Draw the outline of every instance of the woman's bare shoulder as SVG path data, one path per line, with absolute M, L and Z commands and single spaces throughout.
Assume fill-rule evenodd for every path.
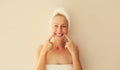
M 38 44 L 37 51 L 39 54 L 43 46 L 41 43 L 39 46 Z
M 36 50 L 36 58 L 38 59 L 42 49 L 43 45 L 41 44 L 39 45 L 38 46 Z

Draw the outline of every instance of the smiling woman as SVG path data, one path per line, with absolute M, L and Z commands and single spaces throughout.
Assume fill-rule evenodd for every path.
M 67 34 L 68 28 L 68 26 L 66 18 L 61 14 L 57 14 L 54 18 L 52 22 L 52 30 L 53 32 L 51 33 L 55 33 L 55 38 L 56 36 L 55 40 L 57 37 L 58 41 L 59 39 L 63 39 L 65 37 L 62 35 Z
M 79 51 L 77 47 L 69 37 L 68 35 L 67 35 L 70 24 L 70 22 L 69 18 L 67 14 L 64 10 L 60 8 L 60 9 L 55 10 L 55 11 L 50 21 L 51 35 L 48 39 L 44 44 L 39 46 L 37 50 L 37 60 L 35 70 L 82 70 L 81 65 L 79 59 Z

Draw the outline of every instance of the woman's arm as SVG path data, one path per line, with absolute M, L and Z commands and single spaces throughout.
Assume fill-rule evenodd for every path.
M 73 70 L 82 70 L 82 69 L 79 58 L 79 51 L 77 47 L 76 48 L 76 53 L 72 54 L 73 66 Z
M 40 45 L 37 50 L 37 56 L 36 63 L 35 70 L 45 70 L 46 58 L 46 54 L 45 53 L 41 53 L 42 51 L 42 45 Z
M 68 41 L 67 41 L 65 46 L 69 51 L 71 53 L 73 64 L 73 70 L 82 70 L 82 69 L 79 58 L 79 52 L 78 48 L 66 34 L 65 36 Z
M 40 46 L 39 47 L 37 53 L 37 63 L 35 69 L 36 70 L 45 70 L 46 60 L 47 54 L 49 50 L 51 50 L 53 45 L 51 41 L 50 43 L 51 38 L 55 35 L 53 33 L 45 43 L 42 47 L 42 45 Z

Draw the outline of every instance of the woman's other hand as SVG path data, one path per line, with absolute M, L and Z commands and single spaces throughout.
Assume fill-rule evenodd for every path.
M 71 55 L 75 55 L 78 54 L 78 48 L 77 47 L 72 41 L 69 37 L 69 36 L 65 34 L 66 35 L 64 35 L 67 40 L 66 45 L 65 43 L 65 48 L 67 48 L 71 54 Z
M 53 45 L 53 43 L 51 41 L 52 37 L 56 34 L 53 33 L 43 45 L 43 47 L 41 51 L 41 52 L 45 54 L 46 53 L 50 50 L 52 49 Z

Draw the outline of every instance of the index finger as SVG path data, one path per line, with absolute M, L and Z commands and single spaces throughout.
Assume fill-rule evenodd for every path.
M 52 34 L 48 39 L 49 42 L 55 34 L 56 33 L 52 33 Z
M 72 40 L 65 34 L 64 36 L 65 36 L 68 41 L 68 42 Z

